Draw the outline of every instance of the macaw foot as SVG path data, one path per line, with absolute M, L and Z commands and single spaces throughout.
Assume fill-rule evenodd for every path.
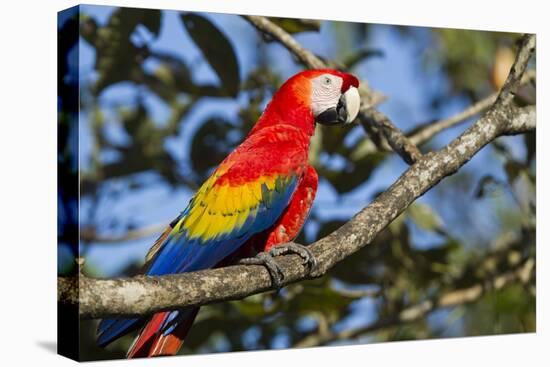
M 279 256 L 287 254 L 296 254 L 300 256 L 303 260 L 302 264 L 308 267 L 310 271 L 314 270 L 318 266 L 318 262 L 313 254 L 310 249 L 303 245 L 298 244 L 294 243 L 284 243 L 286 244 L 277 245 L 271 248 L 269 252 L 272 256 Z
M 303 264 L 309 267 L 310 272 L 317 267 L 318 263 L 311 250 L 306 247 L 305 246 L 293 243 L 288 243 L 275 246 L 270 249 L 269 252 L 264 252 L 258 253 L 255 257 L 242 259 L 239 262 L 239 264 L 246 265 L 261 265 L 265 266 L 269 273 L 273 283 L 277 288 L 281 288 L 284 275 L 278 263 L 276 262 L 275 257 L 288 254 L 298 254 L 303 260 Z
M 271 254 L 270 252 L 260 252 L 254 257 L 241 259 L 238 263 L 244 265 L 261 265 L 265 266 L 269 273 L 273 284 L 277 289 L 281 288 L 284 275 L 279 265 Z

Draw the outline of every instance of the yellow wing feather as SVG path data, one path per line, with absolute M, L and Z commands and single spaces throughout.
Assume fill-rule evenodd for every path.
M 175 228 L 179 231 L 185 230 L 190 239 L 199 238 L 203 240 L 211 239 L 230 232 L 243 226 L 250 214 L 255 214 L 262 199 L 262 183 L 270 190 L 275 190 L 277 176 L 261 176 L 256 181 L 234 186 L 227 184 L 214 184 L 219 175 L 214 175 L 207 180 L 199 190 L 193 200 L 189 212 Z

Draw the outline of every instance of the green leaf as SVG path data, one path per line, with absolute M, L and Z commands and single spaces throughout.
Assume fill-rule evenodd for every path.
M 429 206 L 425 204 L 419 203 L 413 203 L 408 209 L 408 213 L 410 217 L 415 223 L 419 227 L 427 231 L 436 231 L 440 230 L 442 226 L 442 222 L 440 218 L 434 210 Z
M 357 142 L 356 147 L 348 147 L 343 143 L 348 135 L 355 129 L 351 128 L 345 128 L 339 129 L 324 127 L 320 127 L 322 143 L 320 145 L 323 149 L 323 153 L 327 154 L 332 159 L 337 159 L 344 164 L 340 167 L 335 167 L 330 164 L 324 164 L 319 158 L 310 162 L 317 170 L 319 175 L 329 181 L 338 193 L 344 193 L 349 192 L 361 185 L 365 182 L 379 165 L 387 156 L 387 154 L 376 149 L 369 151 L 362 150 L 358 152 L 361 141 Z
M 192 13 L 181 14 L 180 18 L 184 25 L 188 33 L 195 43 L 201 50 L 206 59 L 218 76 L 226 95 L 231 96 L 236 96 L 239 90 L 240 82 L 240 76 L 237 58 L 232 45 L 228 38 L 212 23 L 205 17 Z
M 378 57 L 380 58 L 385 56 L 384 51 L 380 49 L 370 48 L 363 48 L 358 50 L 344 58 L 342 64 L 348 69 L 352 68 L 364 60 L 370 58 Z
M 533 159 L 536 155 L 536 135 L 533 131 L 528 133 L 524 134 L 524 143 L 527 151 L 526 164 L 530 164 Z
M 141 24 L 147 28 L 152 33 L 157 37 L 159 33 L 161 24 L 161 10 L 132 8 L 120 8 L 114 12 L 109 21 L 108 27 L 118 29 L 123 37 L 126 38 L 133 33 L 137 25 Z
M 221 118 L 213 117 L 204 122 L 195 134 L 192 141 L 190 159 L 194 171 L 203 179 L 207 177 L 211 168 L 219 164 L 233 148 L 234 144 L 229 143 L 227 137 L 230 131 L 234 129 L 233 125 L 227 121 Z
M 91 17 L 86 14 L 82 14 L 80 20 L 80 35 L 89 43 L 95 47 L 98 27 L 98 25 L 94 18 Z
M 498 180 L 491 175 L 484 175 L 480 180 L 477 185 L 477 187 L 474 195 L 476 199 L 480 199 L 485 197 L 488 195 L 496 195 L 498 192 L 498 190 L 503 188 L 503 183 Z
M 513 183 L 518 177 L 525 168 L 524 167 L 524 166 L 517 162 L 513 160 L 510 160 L 505 163 L 504 167 L 510 183 Z
M 289 292 L 297 292 L 294 296 L 282 303 L 282 312 L 290 312 L 301 315 L 310 315 L 313 313 L 321 313 L 333 319 L 338 319 L 340 314 L 346 310 L 355 299 L 351 297 L 344 296 L 333 289 L 327 283 L 327 278 L 311 280 L 304 284 L 300 284 L 293 287 Z
M 161 14 L 159 10 L 120 8 L 111 15 L 106 26 L 97 28 L 97 24 L 84 19 L 81 25 L 81 33 L 96 49 L 96 67 L 99 77 L 93 89 L 93 94 L 99 94 L 102 90 L 111 85 L 123 81 L 128 80 L 141 83 L 144 77 L 141 64 L 147 55 L 146 48 L 135 46 L 130 39 L 137 26 L 141 24 L 157 37 L 160 30 L 161 20 Z
M 265 316 L 267 312 L 263 305 L 263 298 L 259 297 L 258 299 L 253 296 L 240 301 L 234 302 L 232 303 L 242 315 L 250 319 L 256 319 Z

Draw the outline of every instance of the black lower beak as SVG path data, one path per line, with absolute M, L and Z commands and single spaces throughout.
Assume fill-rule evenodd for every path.
M 346 123 L 348 115 L 344 98 L 343 94 L 340 98 L 336 107 L 332 107 L 324 111 L 317 116 L 316 121 L 319 123 L 326 125 L 333 125 L 342 124 Z

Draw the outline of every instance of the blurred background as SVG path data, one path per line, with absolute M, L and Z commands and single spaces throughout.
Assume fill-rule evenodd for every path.
M 260 32 L 238 15 L 181 12 L 80 5 L 80 16 L 60 12 L 59 83 L 59 180 L 76 183 L 72 190 L 60 191 L 59 220 L 58 275 L 75 273 L 77 256 L 84 258 L 83 273 L 94 277 L 132 276 L 140 269 L 146 253 L 160 232 L 186 205 L 191 196 L 218 163 L 244 138 L 279 85 L 304 67 L 282 46 Z M 514 272 L 535 256 L 535 135 L 531 134 L 501 138 L 485 148 L 455 175 L 448 178 L 424 195 L 377 237 L 375 242 L 343 261 L 322 278 L 285 287 L 278 293 L 265 293 L 241 300 L 203 307 L 180 353 L 189 354 L 528 332 L 535 332 L 535 278 L 531 273 L 522 281 L 505 282 L 499 289 L 484 289 L 450 305 L 437 301 L 446 295 L 459 295 Z M 417 127 L 457 113 L 501 88 L 514 58 L 518 34 L 310 20 L 271 18 L 317 56 L 368 81 L 370 87 L 388 97 L 379 107 L 402 131 L 411 132 Z M 360 124 L 340 129 L 317 127 L 310 159 L 320 174 L 320 186 L 311 215 L 297 242 L 308 244 L 336 229 L 390 185 L 408 168 L 396 154 L 377 151 Z M 122 338 L 104 350 L 95 346 L 96 320 L 82 320 L 80 348 L 83 359 L 123 358 L 134 335 Z M 421 146 L 423 152 L 441 148 L 462 132 L 476 117 L 439 134 Z M 520 103 L 534 103 L 534 84 L 529 87 Z M 80 217 L 80 248 L 70 241 L 78 231 L 77 213 Z M 80 206 L 75 199 L 78 176 L 80 180 Z M 69 121 L 79 118 L 77 130 Z

